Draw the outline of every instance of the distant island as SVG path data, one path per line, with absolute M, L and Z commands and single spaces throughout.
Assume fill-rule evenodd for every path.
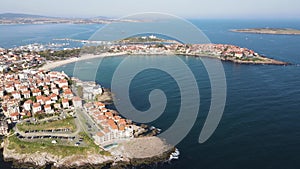
M 59 17 L 55 17 L 36 15 L 25 14 L 11 13 L 4 13 L 0 14 L 0 24 L 107 24 L 115 22 L 138 22 L 134 20 L 122 19 L 114 19 L 102 16 L 89 18 L 77 18 Z
M 300 30 L 288 28 L 251 28 L 247 29 L 233 29 L 229 31 L 236 32 L 247 33 L 264 34 L 269 34 L 286 35 L 300 35 Z

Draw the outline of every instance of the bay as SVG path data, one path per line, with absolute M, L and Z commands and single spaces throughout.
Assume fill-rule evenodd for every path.
M 193 169 L 208 168 L 300 168 L 300 153 L 300 113 L 300 87 L 300 66 L 299 48 L 300 36 L 286 35 L 270 35 L 239 33 L 228 32 L 229 29 L 260 27 L 286 27 L 300 29 L 300 22 L 292 20 L 278 21 L 206 20 L 190 20 L 206 34 L 213 43 L 221 43 L 232 44 L 252 49 L 267 56 L 280 60 L 291 62 L 291 66 L 255 65 L 240 65 L 227 62 L 223 62 L 227 84 L 227 97 L 225 110 L 218 128 L 209 140 L 202 144 L 198 144 L 198 138 L 210 106 L 210 85 L 208 77 L 200 58 L 180 56 L 179 58 L 190 68 L 196 78 L 201 98 L 201 103 L 196 122 L 192 129 L 182 142 L 177 145 L 181 153 L 179 160 L 157 167 L 158 168 L 189 168 Z M 173 78 L 164 72 L 157 70 L 151 69 L 142 72 L 135 77 L 130 86 L 130 97 L 132 102 L 137 109 L 144 111 L 150 107 L 148 99 L 149 92 L 154 89 L 160 89 L 165 92 L 168 99 L 168 103 L 165 111 L 158 119 L 148 124 L 161 128 L 162 132 L 168 129 L 177 117 L 179 107 L 180 93 L 177 85 Z M 37 36 L 34 42 L 46 42 L 50 39 L 56 38 L 73 37 L 80 39 L 86 39 L 100 27 L 96 25 L 58 25 L 54 26 L 32 25 L 14 25 L 6 26 L 0 25 L 0 46 L 9 48 L 14 45 L 22 45 L 33 41 L 29 40 Z M 97 71 L 95 81 L 110 89 L 113 73 L 126 56 L 105 58 Z M 136 56 L 136 62 L 132 62 L 132 66 L 140 61 L 146 62 L 150 59 L 160 60 L 164 57 L 164 59 L 171 59 L 175 56 Z M 74 70 L 74 63 L 54 69 L 72 75 Z M 81 62 L 87 65 L 96 63 L 98 59 Z M 3 36 L 12 34 L 16 31 L 20 31 L 17 37 Z M 182 71 L 174 67 L 174 71 Z M 62 30 L 54 32 L 55 29 Z

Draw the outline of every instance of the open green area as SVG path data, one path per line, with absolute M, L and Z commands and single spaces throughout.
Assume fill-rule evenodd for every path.
M 43 57 L 44 57 L 48 60 L 61 60 L 67 58 L 74 57 L 78 57 L 80 53 L 80 49 L 73 49 L 69 50 L 63 50 L 55 51 L 49 50 L 38 52 L 38 54 L 42 56 Z
M 76 126 L 73 117 L 69 117 L 67 118 L 62 120 L 58 120 L 50 122 L 44 121 L 45 122 L 40 122 L 35 124 L 31 123 L 18 123 L 16 127 L 21 131 L 38 130 L 47 130 L 64 129 L 71 129 L 69 130 L 74 131 L 76 130 Z
M 62 157 L 62 158 L 65 157 L 73 155 L 79 155 L 96 154 L 100 154 L 108 156 L 111 154 L 109 152 L 105 151 L 94 144 L 93 140 L 88 137 L 85 133 L 80 133 L 80 135 L 84 140 L 85 141 L 87 146 L 83 147 L 69 146 L 65 145 L 53 144 L 51 143 L 51 139 L 37 139 L 36 141 L 32 142 L 22 140 L 18 139 L 15 135 L 13 135 L 7 138 L 9 142 L 8 147 L 8 149 L 14 150 L 18 153 L 23 154 L 31 154 L 37 152 L 45 152 Z
M 263 59 L 259 58 L 243 58 L 240 60 L 245 61 L 254 61 L 252 62 L 259 61 L 263 61 Z
M 166 40 L 159 38 L 153 37 L 155 38 L 146 37 L 147 36 L 143 37 L 132 37 L 126 38 L 122 40 L 118 41 L 124 43 L 137 43 L 141 42 L 139 43 L 146 42 L 161 42 L 166 41 Z

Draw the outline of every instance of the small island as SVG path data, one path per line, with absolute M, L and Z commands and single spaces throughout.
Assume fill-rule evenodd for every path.
M 252 28 L 248 29 L 233 29 L 229 31 L 235 32 L 246 33 L 263 34 L 268 34 L 285 35 L 300 35 L 300 30 L 288 28 Z

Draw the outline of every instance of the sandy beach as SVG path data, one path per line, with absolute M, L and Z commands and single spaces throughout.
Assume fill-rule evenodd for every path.
M 45 65 L 40 68 L 40 70 L 50 70 L 63 65 L 75 62 L 80 61 L 97 58 L 101 58 L 115 56 L 128 55 L 128 52 L 130 52 L 130 55 L 183 55 L 187 56 L 188 54 L 189 56 L 204 57 L 202 56 L 216 58 L 224 61 L 228 61 L 241 64 L 263 64 L 282 65 L 286 65 L 290 63 L 279 61 L 272 59 L 259 56 L 255 57 L 260 60 L 255 61 L 249 60 L 244 60 L 236 59 L 235 57 L 231 57 L 224 59 L 223 57 L 216 55 L 204 54 L 198 53 L 192 54 L 184 52 L 180 53 L 176 53 L 176 51 L 169 51 L 165 50 L 165 51 L 154 52 L 154 51 L 139 52 L 129 51 L 122 51 L 114 53 L 104 53 L 96 55 L 92 54 L 84 54 L 77 58 L 75 57 L 64 60 L 54 61 L 47 61 Z
M 128 54 L 125 52 L 120 52 L 118 53 L 105 53 L 97 55 L 89 54 L 82 55 L 81 57 L 75 58 L 70 58 L 65 60 L 53 61 L 47 61 L 47 63 L 39 69 L 42 70 L 50 70 L 60 66 L 62 66 L 66 64 L 73 63 L 79 61 L 88 60 L 90 59 L 101 58 L 114 56 L 118 56 Z

